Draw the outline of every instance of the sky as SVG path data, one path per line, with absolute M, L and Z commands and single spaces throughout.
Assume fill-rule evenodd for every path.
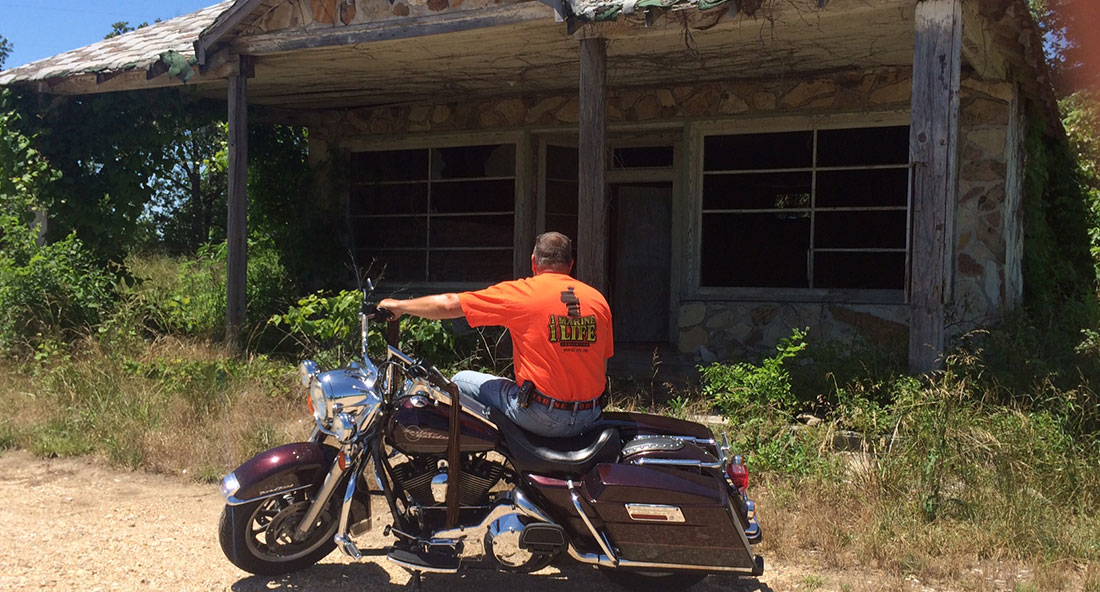
M 217 4 L 218 0 L 0 0 L 0 35 L 8 39 L 14 47 L 4 66 L 8 69 L 97 42 L 110 32 L 112 23 L 126 20 L 132 25 L 153 21 L 158 18 L 165 20 Z

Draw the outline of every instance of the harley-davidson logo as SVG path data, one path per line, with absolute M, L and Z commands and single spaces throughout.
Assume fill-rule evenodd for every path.
M 445 440 L 447 439 L 447 435 L 431 431 L 425 430 L 418 426 L 413 425 L 411 426 L 404 426 L 404 434 L 409 440 L 415 442 L 424 439 Z

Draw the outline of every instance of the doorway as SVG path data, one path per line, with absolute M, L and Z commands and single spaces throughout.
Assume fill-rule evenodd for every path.
M 610 238 L 608 280 L 616 343 L 648 344 L 660 344 L 669 342 L 671 271 L 671 225 L 673 186 L 671 181 L 647 182 L 624 182 L 610 183 L 611 197 L 609 223 Z

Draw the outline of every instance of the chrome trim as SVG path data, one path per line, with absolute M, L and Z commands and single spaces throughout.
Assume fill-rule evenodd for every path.
M 245 499 L 241 499 L 231 495 L 226 497 L 226 504 L 232 506 L 237 506 L 265 499 L 276 497 L 310 488 L 313 484 L 309 484 L 300 486 L 277 491 L 252 498 Z
M 645 458 L 633 459 L 630 463 L 640 465 L 660 465 L 686 467 L 696 468 L 719 469 L 723 468 L 726 464 L 721 460 L 711 462 L 707 462 L 691 459 L 665 459 L 646 457 Z
M 413 379 L 406 388 L 406 394 L 427 397 L 440 404 L 448 405 L 452 403 L 450 394 L 443 390 L 436 388 L 423 379 Z M 460 400 L 463 409 L 488 426 L 497 429 L 497 425 L 488 418 L 490 408 L 471 397 L 460 393 Z
M 651 504 L 643 504 L 629 503 L 624 505 L 628 515 L 634 521 L 665 523 L 684 523 L 685 519 L 679 506 Z M 658 516 L 661 518 L 654 518 L 650 516 Z
M 681 571 L 699 571 L 721 573 L 735 573 L 752 575 L 755 571 L 755 560 L 754 567 L 749 568 L 722 566 L 708 566 L 666 563 L 644 562 L 623 559 L 614 564 L 608 562 L 607 558 L 601 555 L 579 553 L 570 542 L 567 553 L 575 560 L 581 563 L 624 569 L 659 569 Z
M 572 502 L 580 517 L 607 557 L 613 566 L 618 564 L 618 560 L 611 549 L 609 544 L 602 534 L 598 532 L 584 511 L 580 503 L 580 498 L 577 492 L 573 481 L 570 479 L 567 484 Z
M 402 352 L 397 348 L 391 345 L 387 345 L 387 358 L 395 358 L 407 365 L 411 365 L 415 364 L 415 360 Z
M 366 461 L 353 468 L 345 492 L 340 514 L 339 526 L 334 540 L 344 553 L 357 560 L 363 556 L 347 535 L 349 528 L 350 512 L 358 481 L 366 466 Z
M 351 539 L 347 535 L 338 533 L 334 537 L 334 541 L 339 549 L 347 556 L 355 560 L 359 560 L 363 557 L 362 553 Z
M 345 470 L 340 468 L 339 460 L 335 459 L 325 480 L 312 503 L 296 528 L 294 534 L 295 538 L 304 537 L 330 499 Z M 356 460 L 350 459 L 346 464 L 353 464 Z

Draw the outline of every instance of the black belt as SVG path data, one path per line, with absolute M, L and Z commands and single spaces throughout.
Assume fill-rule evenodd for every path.
M 531 402 L 535 402 L 553 409 L 575 411 L 582 411 L 591 409 L 602 404 L 604 396 L 602 395 L 596 398 L 585 401 L 562 401 L 548 396 L 540 392 L 533 388 L 533 383 L 527 382 L 521 388 L 521 393 L 519 399 L 519 403 L 521 407 L 527 407 Z

